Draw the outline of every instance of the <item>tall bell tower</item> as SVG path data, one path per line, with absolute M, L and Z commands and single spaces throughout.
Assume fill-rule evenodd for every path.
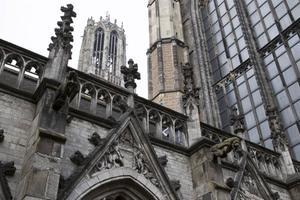
M 101 17 L 99 21 L 95 21 L 94 19 L 90 18 L 88 20 L 84 32 L 80 53 L 78 65 L 78 69 L 86 73 L 93 74 L 106 80 L 114 84 L 122 85 L 122 77 L 120 67 L 126 64 L 126 41 L 125 32 L 123 26 L 119 27 L 116 20 L 113 22 L 110 21 L 110 16 L 108 15 L 104 18 Z
M 149 0 L 148 5 L 150 45 L 147 53 L 148 61 L 149 99 L 157 103 L 175 110 L 179 112 L 183 112 L 182 103 L 182 98 L 184 87 L 183 83 L 182 66 L 183 65 L 188 62 L 188 49 L 184 41 L 180 8 L 180 1 L 176 0 Z

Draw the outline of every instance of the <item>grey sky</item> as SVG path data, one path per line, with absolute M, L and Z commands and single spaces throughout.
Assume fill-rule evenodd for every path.
M 111 21 L 117 20 L 119 26 L 123 21 L 127 42 L 127 59 L 132 58 L 139 66 L 139 70 L 141 73 L 141 81 L 137 81 L 137 93 L 143 97 L 147 97 L 147 64 L 146 51 L 148 47 L 148 29 L 147 4 L 147 0 L 0 0 L 0 38 L 45 56 L 48 56 L 47 48 L 50 41 L 50 37 L 54 35 L 54 30 L 57 26 L 56 23 L 60 18 L 61 14 L 60 7 L 69 3 L 74 4 L 74 11 L 78 14 L 73 23 L 74 31 L 73 56 L 68 65 L 76 69 L 84 28 L 88 18 L 92 16 L 96 21 L 101 16 L 105 17 L 108 11 Z

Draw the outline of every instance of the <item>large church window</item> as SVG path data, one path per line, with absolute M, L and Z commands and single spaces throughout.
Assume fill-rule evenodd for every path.
M 117 62 L 116 64 L 117 58 L 117 48 L 118 36 L 116 31 L 112 31 L 110 35 L 109 50 L 109 58 L 108 62 L 109 61 L 111 66 L 110 71 L 111 72 L 114 74 L 116 74 L 116 68 Z
M 98 74 L 102 68 L 103 53 L 104 43 L 104 36 L 105 36 L 104 32 L 102 28 L 98 28 L 95 33 L 95 37 L 94 46 L 93 56 L 95 64 L 95 73 Z

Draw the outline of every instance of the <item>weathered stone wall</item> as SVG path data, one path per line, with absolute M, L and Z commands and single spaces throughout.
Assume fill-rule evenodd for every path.
M 180 190 L 184 200 L 191 200 L 193 196 L 193 187 L 191 173 L 189 157 L 186 156 L 182 154 L 175 152 L 171 150 L 156 146 L 154 146 L 154 148 L 158 157 L 166 155 L 168 160 L 166 167 L 164 168 L 170 180 L 179 180 L 181 185 Z
M 182 112 L 182 107 L 181 105 L 182 101 L 181 96 L 182 98 L 182 92 L 173 92 L 169 93 L 164 93 L 160 94 L 154 99 L 153 100 L 154 102 L 169 108 L 174 110 L 178 112 Z
M 35 106 L 34 104 L 14 96 L 0 92 L 0 128 L 4 129 L 4 133 L 5 137 L 3 142 L 0 145 L 0 160 L 3 162 L 14 161 L 16 169 L 15 175 L 11 177 L 7 177 L 11 190 L 13 196 L 15 196 L 17 186 L 20 180 L 21 174 L 21 170 L 23 166 L 24 158 L 29 135 L 30 134 L 29 130 L 34 116 L 35 110 Z
M 74 152 L 79 151 L 85 156 L 86 156 L 96 147 L 89 142 L 88 138 L 95 132 L 99 134 L 101 138 L 105 138 L 106 137 L 108 133 L 108 129 L 105 128 L 95 124 L 77 118 L 73 118 L 71 122 L 66 128 L 66 135 L 67 139 L 65 144 L 63 157 L 62 164 L 62 174 L 65 178 L 69 177 L 72 173 L 76 165 L 71 162 L 70 157 L 72 156 Z

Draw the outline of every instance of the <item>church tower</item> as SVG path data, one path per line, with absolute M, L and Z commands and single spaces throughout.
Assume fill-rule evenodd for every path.
M 123 26 L 119 27 L 117 24 L 116 19 L 113 24 L 110 20 L 110 18 L 108 14 L 104 20 L 101 16 L 100 21 L 96 22 L 93 18 L 88 19 L 84 32 L 80 53 L 78 65 L 78 69 L 83 72 L 96 75 L 114 84 L 118 85 L 122 85 L 122 77 L 120 67 L 126 64 L 126 39 L 124 31 Z
M 188 47 L 185 45 L 182 27 L 182 22 L 180 8 L 180 2 L 176 0 L 149 0 L 148 5 L 149 24 L 150 42 L 150 46 L 147 53 L 148 57 L 148 61 L 149 99 L 157 103 L 183 113 L 182 98 L 184 86 L 183 87 L 182 65 L 188 62 L 187 58 Z

